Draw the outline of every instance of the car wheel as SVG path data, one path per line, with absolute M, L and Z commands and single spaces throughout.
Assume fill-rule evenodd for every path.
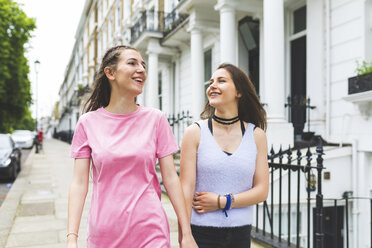
M 15 181 L 17 177 L 18 172 L 17 174 L 18 169 L 17 171 L 17 167 L 15 164 L 13 167 L 11 179 L 13 181 Z
M 20 159 L 17 163 L 17 172 L 20 172 L 21 170 L 21 161 Z

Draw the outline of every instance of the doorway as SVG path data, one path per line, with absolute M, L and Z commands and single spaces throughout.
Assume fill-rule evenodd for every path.
M 259 43 L 260 42 L 259 37 L 260 32 L 259 31 L 260 26 L 259 25 L 259 20 L 255 20 L 251 17 L 247 16 L 239 21 L 239 29 L 238 27 L 239 35 L 239 65 L 242 70 L 245 71 L 250 78 L 252 82 L 255 87 L 257 94 L 259 94 Z
M 291 85 L 290 90 L 289 107 L 291 105 L 290 118 L 294 128 L 294 134 L 295 140 L 301 140 L 306 120 L 306 89 L 307 85 L 306 78 L 306 63 L 307 59 L 306 52 L 306 5 L 293 11 L 292 16 L 292 30 L 290 38 L 290 81 Z
M 291 119 L 293 124 L 295 137 L 301 136 L 303 132 L 304 127 L 306 120 L 306 35 L 295 40 L 291 41 Z

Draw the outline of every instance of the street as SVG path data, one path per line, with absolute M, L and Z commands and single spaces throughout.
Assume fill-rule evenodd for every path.
M 5 199 L 7 194 L 10 189 L 13 182 L 12 182 L 8 180 L 0 180 L 0 207 Z M 35 151 L 31 149 L 22 149 L 21 167 L 21 169 L 24 164 L 31 151 Z

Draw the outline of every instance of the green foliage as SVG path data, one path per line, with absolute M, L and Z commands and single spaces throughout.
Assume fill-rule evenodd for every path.
M 25 114 L 22 119 L 14 124 L 13 129 L 15 130 L 19 129 L 26 130 L 34 130 L 36 125 L 36 122 L 34 118 L 32 118 L 31 113 L 29 110 L 30 109 L 27 109 Z
M 365 61 L 362 61 L 361 65 L 357 60 L 357 65 L 356 72 L 358 76 L 369 73 L 372 73 L 372 62 L 369 63 Z
M 77 86 L 79 91 L 84 90 L 85 86 L 82 84 L 78 84 Z
M 18 4 L 11 0 L 0 0 L 0 132 L 10 132 L 19 123 L 31 117 L 29 107 L 32 102 L 31 89 L 31 85 L 28 78 L 29 68 L 25 54 L 26 50 L 25 45 L 29 40 L 31 36 L 31 31 L 36 28 L 34 19 L 28 18 L 24 12 L 20 8 Z

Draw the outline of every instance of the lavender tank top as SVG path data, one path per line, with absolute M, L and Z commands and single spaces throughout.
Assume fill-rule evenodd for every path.
M 205 121 L 198 121 L 201 131 L 199 146 L 197 152 L 196 185 L 195 192 L 213 192 L 222 196 L 229 193 L 235 194 L 243 192 L 252 188 L 253 178 L 255 171 L 256 158 L 257 150 L 253 134 L 254 128 L 254 124 L 248 123 L 246 130 L 239 146 L 235 152 L 229 156 L 220 148 L 209 129 Z M 224 227 L 234 227 L 252 224 L 253 212 L 253 206 L 239 208 L 234 208 L 228 211 L 228 218 L 221 210 L 200 214 L 192 210 L 191 224 L 201 226 Z

